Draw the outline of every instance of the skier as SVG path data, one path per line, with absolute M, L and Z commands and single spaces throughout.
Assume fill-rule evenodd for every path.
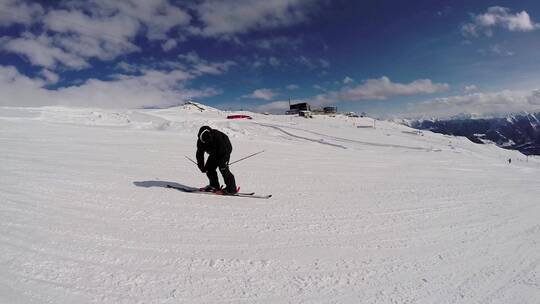
M 230 155 L 232 151 L 232 145 L 227 135 L 215 129 L 213 129 L 208 126 L 202 126 L 199 130 L 198 134 L 196 158 L 197 160 L 197 164 L 201 172 L 206 174 L 209 180 L 209 185 L 200 190 L 212 192 L 219 192 L 223 194 L 234 194 L 238 192 L 236 185 L 234 176 L 229 169 L 229 165 Z M 218 167 L 226 185 L 226 189 L 221 189 L 218 177 L 216 170 Z M 204 154 L 205 152 L 209 154 L 208 158 L 205 165 L 204 158 Z

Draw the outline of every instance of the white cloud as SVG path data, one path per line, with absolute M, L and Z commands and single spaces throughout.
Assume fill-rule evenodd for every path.
M 45 81 L 41 79 L 31 79 L 19 73 L 15 67 L 10 67 L 0 66 L 0 106 L 34 106 L 50 104 L 52 98 L 49 90 L 44 89 Z
M 140 68 L 137 66 L 133 64 L 128 63 L 124 61 L 120 62 L 116 65 L 116 68 L 121 70 L 125 72 L 132 73 L 139 71 Z
M 312 69 L 316 67 L 314 63 L 309 59 L 306 57 L 302 55 L 297 60 L 300 64 L 304 65 Z
M 327 60 L 323 59 L 319 59 L 320 66 L 323 68 L 328 68 L 330 67 L 330 63 Z
M 466 85 L 464 88 L 464 93 L 471 93 L 478 90 L 478 87 L 475 85 Z
M 33 23 L 40 18 L 44 11 L 41 5 L 34 3 L 30 4 L 16 0 L 0 0 L 0 26 L 9 26 L 13 24 L 22 24 L 27 26 Z
M 41 66 L 49 68 L 54 68 L 59 64 L 70 68 L 79 69 L 84 68 L 89 66 L 86 60 L 77 55 L 69 53 L 60 48 L 55 46 L 52 38 L 44 35 L 36 36 L 30 33 L 24 33 L 21 38 L 10 39 L 0 47 L 5 50 L 25 56 L 33 65 Z
M 135 36 L 139 28 L 138 21 L 125 15 L 101 16 L 95 16 L 86 14 L 78 10 L 52 10 L 45 15 L 43 22 L 47 30 L 62 33 L 69 33 L 96 38 L 100 38 L 105 41 L 115 43 L 128 43 L 128 39 Z
M 514 52 L 508 50 L 504 47 L 498 44 L 496 44 L 490 47 L 490 51 L 495 54 L 502 56 L 513 56 L 514 54 Z
M 260 112 L 262 112 L 283 113 L 284 111 L 289 109 L 289 101 L 275 101 L 257 107 L 256 106 L 255 111 Z M 299 101 L 291 101 L 291 103 L 295 103 Z
M 194 72 L 197 75 L 209 74 L 214 75 L 219 75 L 224 73 L 228 71 L 230 67 L 231 67 L 237 64 L 236 63 L 232 61 L 227 61 L 223 62 L 219 62 L 213 63 L 204 62 L 193 66 Z
M 320 85 L 316 84 L 312 86 L 314 87 L 312 88 L 314 88 L 321 91 L 326 91 L 326 88 L 325 88 Z
M 488 8 L 486 13 L 472 16 L 473 21 L 462 26 L 462 33 L 466 36 L 478 36 L 482 34 L 489 36 L 493 35 L 493 28 L 499 27 L 514 32 L 527 32 L 540 29 L 540 24 L 533 22 L 526 11 L 522 11 L 518 13 L 512 14 L 510 9 L 504 7 L 494 6 Z
M 46 69 L 43 69 L 41 72 L 48 84 L 54 84 L 58 82 L 59 80 L 59 75 Z
M 189 34 L 202 35 L 215 38 L 224 38 L 241 43 L 235 35 L 251 31 L 284 27 L 308 20 L 308 14 L 321 5 L 309 0 L 233 0 L 229 1 L 213 0 L 203 0 L 191 3 L 156 0 L 152 1 L 142 0 L 113 1 L 105 0 L 78 0 L 62 1 L 43 7 L 38 4 L 30 4 L 26 1 L 0 0 L 0 26 L 8 26 L 15 23 L 34 26 L 32 32 L 15 38 L 5 37 L 1 39 L 0 50 L 19 54 L 27 58 L 32 64 L 54 70 L 58 68 L 79 69 L 90 67 L 91 58 L 107 61 L 141 50 L 135 43 L 138 35 L 144 34 L 150 40 L 161 40 L 162 51 L 167 52 L 177 47 L 179 42 Z M 280 48 L 295 49 L 303 39 L 281 36 L 257 40 L 252 44 L 261 49 L 274 50 Z M 210 65 L 202 62 L 196 67 L 201 73 L 214 74 L 221 74 L 236 63 L 230 61 Z M 269 57 L 262 63 L 258 62 L 254 63 L 255 67 L 267 64 L 273 66 L 283 65 L 277 57 Z M 325 59 L 317 60 L 313 59 L 313 66 L 330 66 Z
M 43 22 L 46 30 L 53 31 L 54 43 L 69 52 L 84 58 L 90 58 L 94 57 L 103 60 L 108 60 L 113 59 L 122 54 L 138 51 L 140 49 L 130 41 L 138 32 L 140 25 L 135 19 L 123 15 L 103 16 L 91 16 L 77 10 L 52 10 L 45 15 Z
M 103 61 L 112 60 L 119 56 L 139 51 L 140 48 L 129 42 L 114 42 L 106 41 L 101 38 L 97 38 L 83 35 L 77 36 L 65 35 L 67 36 L 59 35 L 55 35 L 54 40 L 56 45 L 64 49 L 70 53 L 86 59 L 97 58 Z
M 330 63 L 326 60 L 321 58 L 317 59 L 312 59 L 308 58 L 302 55 L 296 59 L 297 62 L 311 69 L 315 69 L 320 68 L 325 69 L 329 67 L 330 67 Z
M 411 104 L 409 106 L 409 117 L 420 117 L 424 116 L 445 118 L 465 113 L 480 116 L 495 116 L 503 114 L 514 113 L 525 111 L 533 112 L 540 111 L 540 90 L 530 91 L 514 91 L 506 90 L 501 92 L 489 93 L 477 93 L 432 99 L 424 102 Z
M 256 47 L 260 49 L 269 51 L 276 50 L 278 51 L 283 50 L 297 50 L 301 46 L 302 42 L 302 38 L 294 38 L 282 36 L 278 36 L 280 37 L 275 37 L 264 39 L 255 40 L 253 43 Z
M 6 51 L 10 51 L 26 56 L 33 64 L 53 68 L 59 63 L 68 68 L 79 68 L 88 67 L 88 59 L 97 58 L 104 61 L 113 59 L 119 56 L 141 50 L 132 42 L 139 33 L 144 33 L 148 39 L 168 39 L 167 34 L 174 28 L 188 27 L 191 16 L 182 9 L 172 4 L 167 0 L 148 1 L 144 0 L 117 1 L 97 0 L 60 2 L 55 9 L 49 9 L 47 13 L 40 5 L 29 5 L 9 0 L 1 0 L 0 5 L 1 13 L 5 8 L 19 15 L 17 21 L 2 12 L 0 16 L 0 26 L 15 23 L 29 24 L 33 23 L 42 25 L 41 34 L 27 34 L 8 41 L 9 45 L 2 48 Z M 169 39 L 163 45 L 164 49 L 173 49 L 174 40 Z M 69 59 L 68 61 L 60 60 L 60 57 Z
M 494 55 L 503 57 L 507 57 L 514 56 L 515 52 L 508 49 L 505 45 L 506 44 L 493 44 L 495 45 L 490 45 L 486 48 L 482 48 L 478 50 L 479 53 L 483 55 L 492 56 Z
M 327 93 L 317 95 L 306 99 L 306 102 L 308 102 L 313 106 L 318 107 L 326 105 L 333 105 L 339 102 L 340 102 L 339 92 L 332 91 L 330 92 L 325 92 Z
M 199 56 L 195 51 L 191 51 L 191 52 L 184 54 L 177 55 L 179 56 L 177 57 L 189 63 L 194 64 L 200 63 L 202 60 Z
M 270 58 L 269 56 L 269 64 L 272 66 L 279 66 L 280 64 L 279 58 L 278 60 L 276 57 L 271 56 Z
M 190 67 L 192 73 L 198 76 L 199 75 L 207 74 L 216 75 L 222 74 L 228 71 L 232 66 L 236 65 L 236 62 L 232 61 L 216 62 L 209 62 L 199 57 L 199 55 L 194 51 L 184 54 L 178 55 L 178 58 L 185 61 Z
M 354 82 L 354 81 L 351 77 L 347 76 L 343 79 L 343 84 L 349 84 Z
M 262 59 L 258 58 L 254 60 L 252 64 L 252 67 L 255 69 L 259 68 L 265 65 L 265 63 Z
M 242 97 L 247 98 L 251 98 L 267 100 L 272 100 L 275 96 L 279 95 L 279 93 L 271 89 L 266 89 L 262 88 L 264 89 L 258 89 L 254 90 L 251 94 L 242 96 Z
M 168 39 L 166 42 L 161 45 L 162 49 L 166 52 L 167 52 L 173 49 L 177 46 L 177 41 L 173 39 Z
M 384 100 L 394 96 L 406 96 L 422 94 L 431 94 L 448 90 L 448 84 L 442 83 L 434 83 L 429 79 L 419 79 L 407 84 L 394 83 L 387 77 L 382 77 L 379 79 L 369 79 L 363 84 L 353 87 L 346 87 L 336 93 L 340 100 L 348 101 L 371 100 Z
M 131 18 L 143 24 L 146 32 L 146 36 L 150 39 L 158 39 L 163 40 L 167 38 L 167 33 L 175 27 L 188 26 L 191 20 L 191 16 L 181 8 L 171 4 L 168 0 L 154 0 L 150 1 L 144 0 L 116 1 L 102 0 L 93 0 L 89 1 L 77 1 L 78 6 L 86 9 L 90 6 L 94 13 L 104 16 L 114 16 L 120 18 Z
M 286 88 L 289 90 L 294 90 L 299 89 L 299 86 L 295 84 L 289 84 L 291 85 L 287 85 Z
M 116 69 L 129 74 L 139 73 L 150 70 L 159 70 L 170 71 L 179 70 L 188 73 L 194 78 L 204 75 L 219 75 L 227 72 L 232 66 L 236 65 L 236 63 L 231 61 L 219 62 L 210 62 L 199 57 L 199 55 L 195 52 L 190 52 L 185 54 L 181 54 L 177 56 L 178 60 L 174 61 L 172 60 L 152 61 L 146 64 L 131 64 L 124 61 L 118 63 L 115 67 Z
M 193 77 L 190 73 L 178 70 L 169 72 L 154 70 L 143 70 L 141 76 L 118 75 L 113 81 L 104 81 L 96 79 L 90 79 L 79 85 L 61 88 L 56 90 L 49 90 L 43 87 L 47 84 L 43 80 L 30 78 L 19 73 L 16 68 L 0 66 L 0 106 L 34 106 L 57 105 L 112 108 L 133 108 L 147 106 L 164 106 L 176 104 L 188 98 L 200 98 L 219 94 L 218 90 L 210 88 L 195 90 L 185 87 L 185 82 Z
M 253 0 L 232 0 L 228 1 L 212 0 L 208 0 L 201 3 L 195 8 L 200 21 L 203 23 L 202 27 L 192 28 L 192 33 L 208 36 L 232 35 L 244 33 L 254 30 L 277 28 L 291 25 L 306 21 L 309 18 L 307 14 L 314 6 L 312 1 L 304 0 L 269 0 L 265 1 Z
M 353 102 L 367 100 L 385 100 L 394 96 L 405 96 L 427 94 L 431 94 L 446 91 L 450 87 L 445 83 L 434 83 L 429 79 L 419 79 L 407 84 L 395 83 L 391 81 L 388 77 L 382 77 L 378 79 L 369 79 L 362 84 L 352 87 L 346 86 L 336 91 L 329 91 L 303 100 L 314 106 L 320 106 L 334 104 L 344 101 Z M 261 106 L 263 109 L 266 105 Z
M 140 50 L 130 40 L 136 35 L 140 24 L 132 18 L 118 15 L 102 17 L 91 16 L 77 10 L 60 10 L 50 10 L 41 20 L 43 27 L 43 34 L 35 35 L 28 32 L 17 38 L 9 39 L 3 46 L 4 50 L 20 54 L 28 58 L 33 65 L 51 68 L 61 65 L 68 68 L 79 69 L 89 67 L 88 59 L 93 58 L 104 60 L 110 60 L 120 55 Z
M 251 67 L 255 69 L 267 66 L 276 67 L 283 65 L 282 61 L 276 57 L 272 56 L 268 57 L 260 57 L 256 55 L 252 57 L 254 59 L 250 59 L 248 64 L 252 66 Z

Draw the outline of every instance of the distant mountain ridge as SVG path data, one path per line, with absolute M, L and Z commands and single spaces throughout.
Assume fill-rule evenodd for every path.
M 491 142 L 503 148 L 517 150 L 526 155 L 540 155 L 540 112 L 511 115 L 501 118 L 478 118 L 460 117 L 442 120 L 434 119 L 410 121 L 407 124 L 411 127 L 418 129 L 427 130 L 448 135 L 463 136 L 476 143 L 482 144 Z

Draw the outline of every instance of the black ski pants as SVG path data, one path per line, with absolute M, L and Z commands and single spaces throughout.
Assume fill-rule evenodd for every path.
M 211 155 L 208 157 L 207 162 L 205 167 L 210 186 L 219 189 L 220 185 L 216 169 L 220 171 L 222 176 L 228 192 L 235 193 L 236 191 L 236 186 L 235 179 L 234 175 L 230 172 L 228 162 L 229 164 L 230 154 L 228 154 L 223 157 L 217 158 Z

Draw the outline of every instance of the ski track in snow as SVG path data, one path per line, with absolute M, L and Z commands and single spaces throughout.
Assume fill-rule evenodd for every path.
M 380 121 L 376 129 L 357 129 L 348 119 L 319 117 L 309 119 L 251 114 L 255 121 L 229 121 L 219 111 L 200 112 L 187 108 L 160 110 L 117 110 L 46 108 L 0 108 L 0 303 L 444 303 L 537 303 L 540 296 L 540 204 L 540 163 L 533 157 L 527 163 L 519 153 L 490 146 L 473 144 L 465 139 L 424 132 L 424 136 L 409 134 L 406 127 Z M 190 186 L 202 186 L 207 180 L 183 155 L 194 155 L 196 132 L 203 123 L 227 131 L 234 145 L 233 159 L 264 149 L 265 153 L 236 164 L 231 168 L 243 190 L 275 194 L 270 200 L 245 200 L 240 198 L 193 195 L 163 188 L 168 183 Z
M 304 129 L 288 126 L 280 126 L 268 124 L 258 123 L 258 125 L 264 126 L 276 129 L 290 136 L 324 144 L 338 147 L 346 149 L 347 147 L 341 145 L 335 144 L 330 143 L 321 139 L 318 140 L 293 134 L 287 131 L 283 130 L 283 128 L 287 128 L 304 132 L 309 133 L 339 141 L 349 143 L 359 144 L 364 145 L 378 147 L 387 147 L 417 150 L 431 151 L 432 150 L 420 147 L 408 146 L 389 144 L 385 144 L 370 142 L 355 140 L 333 136 L 316 132 L 311 131 Z
M 319 139 L 319 140 L 301 136 L 297 135 L 295 135 L 287 131 L 283 130 L 283 128 L 278 126 L 266 124 L 259 124 L 259 125 L 271 128 L 278 130 L 287 135 L 292 137 L 301 139 L 326 145 L 346 149 L 346 147 L 341 145 L 331 143 L 327 142 L 322 139 Z

